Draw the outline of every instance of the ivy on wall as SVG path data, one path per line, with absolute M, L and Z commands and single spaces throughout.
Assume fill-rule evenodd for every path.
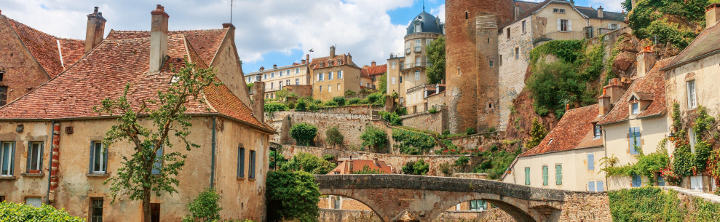
M 714 203 L 698 198 L 691 198 L 691 200 L 683 201 L 678 198 L 678 192 L 672 190 L 665 192 L 659 188 L 651 187 L 642 187 L 644 188 L 626 189 L 608 192 L 610 210 L 612 215 L 613 221 L 720 221 L 720 204 Z

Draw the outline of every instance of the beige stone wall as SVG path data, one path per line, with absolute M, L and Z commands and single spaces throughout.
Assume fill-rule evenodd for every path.
M 360 76 L 360 69 L 354 66 L 346 65 L 339 66 L 329 67 L 312 70 L 313 92 L 313 98 L 324 101 L 330 100 L 335 97 L 339 97 L 344 96 L 344 92 L 348 90 L 359 92 L 361 83 Z M 322 81 L 319 81 L 317 75 L 322 73 L 324 76 Z M 338 71 L 342 71 L 342 79 L 338 79 L 337 76 Z M 329 72 L 333 72 L 333 77 L 331 81 L 328 77 Z
M 387 88 L 386 94 L 391 95 L 394 93 L 398 93 L 399 98 L 404 98 L 405 96 L 406 90 L 404 90 L 403 83 L 400 82 L 401 74 L 400 70 L 404 66 L 403 61 L 404 63 L 404 58 L 400 57 L 400 58 L 394 57 L 396 58 L 391 58 L 387 60 L 388 66 L 386 78 Z
M 574 10 L 569 4 L 561 3 L 551 3 L 542 10 L 533 15 L 533 20 L 537 20 L 539 18 L 547 22 L 543 29 L 537 30 L 541 35 L 552 39 L 583 39 L 585 35 L 583 28 L 589 25 L 589 21 L 583 17 L 580 13 Z M 561 31 L 559 24 L 560 24 L 559 19 L 565 19 L 569 21 L 568 31 Z M 566 13 L 562 14 L 553 12 L 554 8 L 560 9 L 564 9 Z
M 602 181 L 602 185 L 606 184 L 604 172 L 601 170 L 600 159 L 604 156 L 605 152 L 601 146 L 596 148 L 583 149 L 561 152 L 551 153 L 526 157 L 519 157 L 511 169 L 510 173 L 503 178 L 503 182 L 525 185 L 525 168 L 530 167 L 530 186 L 542 188 L 578 191 L 588 191 L 588 183 L 593 182 L 595 187 L 597 181 Z M 558 185 L 556 181 L 556 165 L 562 165 L 562 183 Z M 543 185 L 543 166 L 548 166 L 548 185 Z M 593 154 L 594 161 L 594 170 L 590 170 L 588 166 L 588 154 Z M 604 186 L 603 190 L 606 190 Z
M 261 71 L 251 73 L 245 76 L 245 81 L 248 83 L 252 83 L 257 81 L 257 77 L 259 76 L 261 82 L 265 82 L 265 99 L 271 99 L 276 98 L 275 93 L 284 87 L 290 85 L 290 86 L 299 85 L 309 85 L 313 82 L 310 81 L 310 76 L 307 65 L 304 64 L 292 65 L 275 68 L 268 68 Z M 310 94 L 306 95 L 310 97 Z
M 315 146 L 323 146 L 325 143 L 325 134 L 327 130 L 336 126 L 344 137 L 344 146 L 347 148 L 360 148 L 362 143 L 360 136 L 368 124 L 372 124 L 373 122 L 371 115 L 365 114 L 360 110 L 360 114 L 338 113 L 333 113 L 336 111 L 322 112 L 301 112 L 287 111 L 285 112 L 278 112 L 274 113 L 272 118 L 267 121 L 271 126 L 279 132 L 282 130 L 283 119 L 289 117 L 291 125 L 302 123 L 308 123 L 318 127 L 317 137 L 315 139 Z M 277 143 L 281 143 L 280 138 L 283 133 L 272 135 L 271 141 Z
M 688 110 L 693 110 L 688 108 L 688 103 L 687 88 L 686 84 L 688 80 L 695 80 L 696 100 L 698 106 L 706 107 L 711 116 L 717 116 L 720 111 L 720 99 L 717 95 L 717 84 L 720 80 L 719 72 L 720 74 L 720 53 L 670 70 L 666 74 L 666 95 L 667 103 L 670 107 L 674 103 L 678 103 L 682 113 L 687 113 Z
M 221 212 L 222 218 L 263 220 L 265 212 L 264 205 L 256 201 L 264 199 L 264 187 L 267 153 L 267 135 L 234 122 L 218 119 L 215 185 L 222 197 L 221 205 L 225 210 Z M 89 213 L 90 197 L 104 197 L 104 218 L 110 221 L 119 218 L 128 221 L 139 221 L 142 217 L 141 202 L 129 200 L 123 195 L 112 204 L 109 186 L 102 183 L 109 177 L 88 175 L 90 142 L 102 140 L 106 132 L 116 122 L 112 120 L 85 120 L 83 121 L 61 121 L 59 164 L 59 182 L 55 197 L 55 207 L 64 208 L 73 216 L 87 217 Z M 0 180 L 0 195 L 6 196 L 8 201 L 23 202 L 25 197 L 42 197 L 46 202 L 50 145 L 50 124 L 46 122 L 24 122 L 24 132 L 19 134 L 13 132 L 18 123 L 13 122 L 1 122 L 0 127 L 0 140 L 5 141 L 13 140 L 17 142 L 19 148 L 16 152 L 16 180 Z M 187 155 L 185 165 L 178 175 L 180 182 L 176 193 L 152 197 L 151 202 L 160 204 L 161 221 L 178 221 L 187 214 L 187 204 L 201 192 L 210 187 L 210 180 L 212 156 L 212 119 L 205 117 L 197 117 L 190 120 L 193 125 L 188 140 L 201 146 L 187 152 L 179 140 L 170 140 L 175 146 L 171 148 L 165 148 L 165 152 L 178 151 Z M 257 149 L 257 177 L 255 181 L 240 181 L 235 178 L 237 163 L 237 146 L 240 142 L 248 149 Z M 23 176 L 19 173 L 25 169 L 26 149 L 24 144 L 28 141 L 45 141 L 43 167 L 43 177 L 33 178 Z M 130 155 L 132 151 L 130 143 L 120 142 L 108 148 L 107 171 L 112 177 L 121 166 L 122 156 Z M 70 135 L 66 127 L 72 127 L 73 131 Z
M 217 54 L 213 60 L 214 61 L 205 61 L 214 68 L 217 76 L 230 90 L 248 106 L 251 106 L 248 88 L 244 78 L 241 64 L 237 52 L 234 41 L 234 28 L 231 28 L 229 34 L 224 39 Z
M 435 113 L 424 112 L 403 116 L 401 117 L 402 121 L 402 125 L 416 129 L 441 133 L 448 128 L 447 109 L 442 109 Z
M 507 127 L 513 101 L 525 86 L 525 75 L 528 69 L 529 61 L 529 54 L 533 47 L 533 24 L 539 21 L 530 16 L 503 28 L 503 32 L 498 35 L 498 49 L 500 57 L 498 63 L 500 75 L 499 76 L 499 99 L 500 119 L 497 130 L 504 131 Z M 517 60 L 515 57 L 515 49 L 518 48 L 519 54 Z M 510 31 L 510 38 L 507 38 L 508 28 Z M 525 23 L 525 30 L 523 33 L 523 23 Z
M 565 202 L 563 205 L 559 221 L 612 221 L 612 216 L 609 207 L 609 199 L 606 193 L 597 193 L 595 194 L 567 194 L 565 197 Z
M 666 116 L 657 117 L 642 119 L 632 119 L 628 121 L 603 126 L 604 143 L 606 150 L 606 156 L 618 158 L 617 166 L 624 166 L 638 161 L 630 152 L 630 143 L 628 137 L 628 132 L 630 127 L 639 127 L 641 134 L 641 149 L 644 154 L 649 154 L 657 151 L 659 142 L 665 138 L 669 134 L 668 127 L 669 122 Z M 609 178 L 607 182 L 608 190 L 615 190 L 631 187 L 631 178 L 624 176 L 614 176 Z M 648 178 L 642 177 L 642 186 L 649 183 Z M 668 145 L 668 151 L 670 154 L 674 151 Z

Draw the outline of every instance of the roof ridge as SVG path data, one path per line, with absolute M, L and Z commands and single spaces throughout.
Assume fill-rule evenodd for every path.
M 179 30 L 168 30 L 168 32 L 182 32 L 201 31 L 216 31 L 230 29 L 228 28 L 220 28 L 216 29 L 197 29 Z M 139 33 L 146 32 L 150 32 L 150 30 L 119 30 L 111 29 L 111 32 L 126 32 L 131 33 L 129 32 Z

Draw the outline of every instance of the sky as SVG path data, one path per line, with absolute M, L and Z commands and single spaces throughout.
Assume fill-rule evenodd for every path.
M 406 33 L 406 28 L 410 21 L 423 10 L 423 3 L 426 11 L 439 17 L 444 21 L 444 0 L 405 0 L 232 0 L 234 6 L 230 7 L 230 0 L 33 0 L 0 0 L 0 9 L 4 15 L 47 33 L 63 38 L 84 39 L 87 19 L 86 15 L 92 12 L 94 6 L 98 6 L 107 21 L 105 29 L 106 34 L 111 30 L 150 30 L 150 11 L 154 9 L 156 4 L 162 4 L 169 15 L 169 30 L 210 29 L 221 28 L 223 23 L 229 22 L 232 13 L 232 22 L 236 28 L 235 38 L 238 54 L 243 62 L 243 69 L 245 73 L 256 71 L 262 66 L 271 68 L 274 63 L 281 66 L 300 61 L 312 49 L 311 57 L 320 57 L 327 56 L 331 45 L 336 45 L 336 53 L 351 53 L 356 64 L 363 66 L 375 61 L 383 65 L 390 54 L 403 52 L 403 38 Z M 576 0 L 576 5 L 597 7 L 601 5 L 608 11 L 621 11 L 620 0 Z

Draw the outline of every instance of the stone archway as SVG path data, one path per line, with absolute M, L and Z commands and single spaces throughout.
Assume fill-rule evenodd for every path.
M 324 190 L 321 190 L 321 195 L 328 195 L 337 196 L 354 200 L 363 204 L 369 208 L 376 215 L 382 220 L 383 219 L 375 208 L 377 206 L 370 205 L 367 199 L 357 199 L 361 197 L 359 196 L 355 197 L 347 195 L 346 193 L 342 192 L 336 192 Z

